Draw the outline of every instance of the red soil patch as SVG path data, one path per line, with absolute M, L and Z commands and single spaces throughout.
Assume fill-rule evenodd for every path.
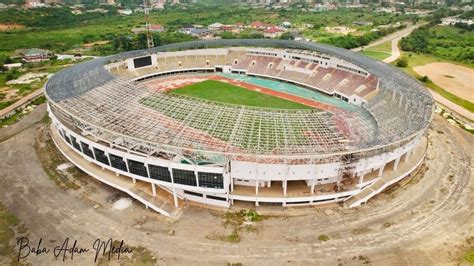
M 22 25 L 13 23 L 11 24 L 0 24 L 0 31 L 6 31 L 11 30 L 24 28 L 26 26 Z

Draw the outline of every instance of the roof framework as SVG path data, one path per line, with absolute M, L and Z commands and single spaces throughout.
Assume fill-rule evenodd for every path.
M 163 46 L 148 50 L 136 51 L 90 61 L 80 64 L 56 74 L 47 84 L 46 91 L 52 105 L 60 109 L 73 121 L 80 121 L 82 130 L 92 129 L 96 132 L 107 132 L 108 136 L 116 134 L 116 139 L 128 137 L 141 142 L 187 150 L 196 150 L 230 154 L 281 155 L 290 155 L 301 154 L 314 155 L 352 153 L 363 150 L 378 149 L 396 142 L 404 141 L 425 128 L 431 119 L 433 104 L 432 99 L 419 82 L 390 66 L 339 48 L 318 44 L 276 40 L 218 40 L 216 41 L 202 41 Z M 151 92 L 141 85 L 115 77 L 104 69 L 104 64 L 154 52 L 226 46 L 246 46 L 312 50 L 336 57 L 357 65 L 378 76 L 380 81 L 380 91 L 365 107 L 371 115 L 370 119 L 363 115 L 344 113 L 334 115 L 314 110 L 281 110 L 233 106 Z M 343 135 L 334 130 L 334 119 L 341 119 L 347 122 L 351 132 L 356 134 L 360 140 Z
M 59 103 L 62 108 L 70 110 L 74 115 L 82 120 L 116 132 L 152 142 L 162 143 L 173 146 L 234 153 L 267 154 L 306 154 L 317 153 L 324 154 L 344 151 L 350 148 L 351 140 L 339 132 L 334 122 L 335 117 L 344 114 L 333 114 L 313 109 L 292 110 L 263 108 L 224 104 L 182 96 L 173 95 L 162 92 L 153 92 L 139 83 L 133 83 L 120 79 L 116 79 L 78 96 Z M 368 127 L 366 133 L 370 133 L 370 121 L 357 119 L 358 128 Z M 357 146 L 361 143 L 352 143 Z

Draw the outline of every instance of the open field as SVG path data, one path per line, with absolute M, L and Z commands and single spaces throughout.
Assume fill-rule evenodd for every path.
M 372 58 L 379 60 L 383 60 L 391 55 L 391 41 L 389 41 L 370 47 L 361 51 L 360 52 L 360 53 Z
M 366 56 L 379 60 L 384 60 L 384 59 L 389 57 L 391 53 L 378 51 L 370 50 L 364 50 L 360 52 L 358 52 Z
M 424 54 L 420 54 L 408 52 L 403 52 L 401 56 L 406 58 L 408 62 L 408 66 L 404 68 L 399 68 L 404 72 L 416 78 L 420 79 L 422 77 L 414 69 L 415 67 L 425 65 L 431 63 L 438 62 L 442 62 L 469 67 L 473 66 L 469 64 L 463 64 L 456 62 L 437 57 L 432 55 Z M 448 91 L 436 84 L 432 80 L 427 80 L 429 81 L 423 82 L 425 86 L 441 95 L 441 96 L 455 104 L 471 112 L 474 112 L 474 103 L 468 101 Z M 396 60 L 392 63 L 395 65 Z
M 430 63 L 425 65 L 421 66 L 414 67 L 414 71 L 423 76 L 428 76 L 433 82 L 441 87 L 447 91 L 456 95 L 471 102 L 474 102 L 474 69 L 462 66 L 449 63 Z
M 171 93 L 193 97 L 207 100 L 225 103 L 259 107 L 283 109 L 311 109 L 311 107 L 298 103 L 268 95 L 258 92 L 249 90 L 244 88 L 219 81 L 211 80 L 207 80 L 201 82 L 183 87 L 172 91 Z
M 367 48 L 367 50 L 374 51 L 382 52 L 391 53 L 391 41 L 386 41 L 386 42 L 373 46 L 369 48 Z

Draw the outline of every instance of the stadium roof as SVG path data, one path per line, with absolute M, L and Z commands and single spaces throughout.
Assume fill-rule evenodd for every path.
M 353 152 L 379 147 L 401 141 L 425 128 L 431 119 L 433 102 L 430 95 L 420 83 L 396 69 L 382 62 L 375 61 L 364 56 L 342 49 L 320 44 L 279 40 L 211 40 L 176 44 L 120 54 L 85 62 L 62 71 L 51 78 L 46 86 L 46 93 L 52 105 L 85 129 L 120 139 L 130 138 L 145 145 L 159 145 L 163 147 L 241 155 L 249 154 L 270 156 L 275 155 L 322 155 Z M 306 49 L 337 57 L 361 67 L 380 78 L 380 91 L 365 107 L 371 115 L 352 115 L 347 113 L 331 114 L 314 110 L 279 110 L 228 105 L 151 92 L 141 84 L 115 77 L 104 68 L 104 64 L 157 52 L 231 46 L 269 47 L 291 49 Z M 347 122 L 352 136 L 343 136 L 332 129 L 334 121 L 339 119 Z

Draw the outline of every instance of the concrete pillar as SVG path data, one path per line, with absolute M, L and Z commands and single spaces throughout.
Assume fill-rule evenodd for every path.
M 151 191 L 153 192 L 153 196 L 157 197 L 156 196 L 156 188 L 155 183 L 151 183 Z
M 136 183 L 136 179 L 132 177 L 132 180 L 134 184 Z
M 405 155 L 404 162 L 407 162 L 408 160 L 411 155 L 412 150 L 409 150 Z
M 362 184 L 364 179 L 365 173 L 366 172 L 362 172 L 361 174 L 360 172 L 359 180 L 359 184 Z
M 283 183 L 283 193 L 285 197 L 287 194 L 287 180 L 284 180 Z
M 178 201 L 175 188 L 174 185 L 172 188 L 173 192 L 173 196 L 175 208 L 178 208 L 179 204 L 178 206 Z
M 178 206 L 178 198 L 177 200 L 176 190 L 174 184 L 174 179 L 172 170 L 169 166 L 168 169 L 168 170 L 170 173 L 172 183 L 172 187 L 173 197 L 175 208 L 178 208 L 179 204 Z
M 256 182 L 255 189 L 256 195 L 258 195 L 259 187 L 259 183 L 257 179 Z
M 400 160 L 401 157 L 398 157 L 395 161 L 393 169 L 394 171 L 397 170 Z
M 194 171 L 196 182 L 197 187 L 199 187 L 199 180 L 197 171 Z
M 316 179 L 313 178 L 312 181 L 310 190 L 311 194 L 314 194 L 315 187 Z
M 385 164 L 381 166 L 378 173 L 378 177 L 381 177 L 383 175 L 383 171 L 385 166 Z
M 234 190 L 234 179 L 232 178 L 230 178 L 231 188 L 231 192 L 235 191 Z

